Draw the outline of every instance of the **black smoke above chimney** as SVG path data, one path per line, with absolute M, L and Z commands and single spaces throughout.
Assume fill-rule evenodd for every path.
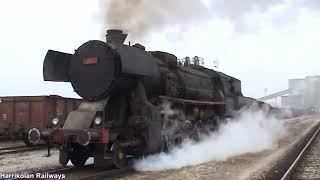
M 107 30 L 106 38 L 106 42 L 108 43 L 123 44 L 127 36 L 127 34 L 124 34 L 122 30 L 116 29 L 109 29 L 111 30 Z

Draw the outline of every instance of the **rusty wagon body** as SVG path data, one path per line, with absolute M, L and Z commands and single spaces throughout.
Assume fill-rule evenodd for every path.
M 52 128 L 57 128 L 62 126 L 67 117 L 69 113 L 77 108 L 81 101 L 80 99 L 69 98 L 65 98 L 60 96 L 7 96 L 5 97 L 0 97 L 0 138 L 5 140 L 8 139 L 17 139 L 21 138 L 24 132 L 30 128 L 34 128 L 33 127 L 41 129 Z

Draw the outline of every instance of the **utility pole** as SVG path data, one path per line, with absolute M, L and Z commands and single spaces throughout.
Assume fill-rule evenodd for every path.
M 220 66 L 219 59 L 217 56 L 214 61 L 214 68 L 217 70 L 219 70 L 219 64 Z
M 268 88 L 265 88 L 264 90 L 265 96 L 267 96 Z

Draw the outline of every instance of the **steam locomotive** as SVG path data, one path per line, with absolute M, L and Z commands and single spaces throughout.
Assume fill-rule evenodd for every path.
M 59 163 L 66 165 L 69 160 L 76 166 L 83 166 L 89 157 L 94 157 L 94 166 L 99 167 L 105 167 L 113 164 L 120 169 L 128 163 L 128 158 L 164 151 L 169 151 L 174 147 L 178 145 L 186 138 L 199 139 L 199 134 L 208 132 L 215 129 L 220 121 L 226 117 L 232 116 L 233 112 L 256 101 L 255 99 L 244 97 L 241 91 L 241 84 L 240 80 L 222 73 L 201 66 L 197 63 L 186 62 L 181 65 L 175 55 L 159 51 L 146 51 L 144 46 L 138 44 L 125 46 L 124 42 L 127 36 L 122 30 L 108 30 L 106 36 L 106 42 L 91 40 L 83 44 L 72 54 L 49 50 L 46 55 L 43 66 L 44 81 L 70 82 L 76 93 L 84 99 L 77 110 L 70 112 L 62 128 L 40 131 L 35 128 L 29 129 L 28 136 L 30 143 L 36 143 L 42 138 L 60 147 Z

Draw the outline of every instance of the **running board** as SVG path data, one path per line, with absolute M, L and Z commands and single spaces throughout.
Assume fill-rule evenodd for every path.
M 188 99 L 184 99 L 176 98 L 165 96 L 159 96 L 160 100 L 161 99 L 177 102 L 185 104 L 189 104 L 202 105 L 225 105 L 225 102 L 220 102 L 206 101 L 192 100 Z

